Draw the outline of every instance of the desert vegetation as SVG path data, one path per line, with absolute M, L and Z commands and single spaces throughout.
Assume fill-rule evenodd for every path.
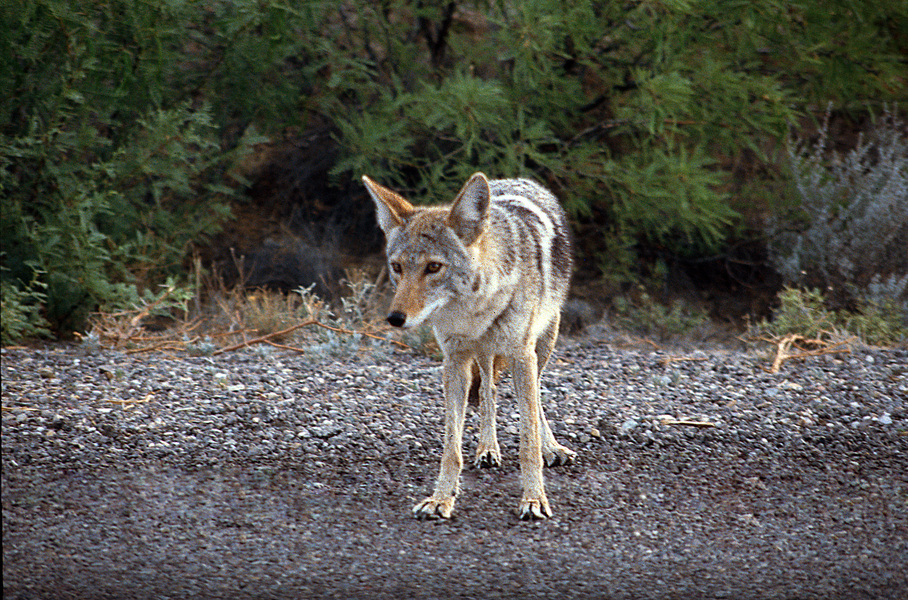
M 210 352 L 282 330 L 307 317 L 338 329 L 379 335 L 351 297 L 367 298 L 363 287 L 339 284 L 345 268 L 375 250 L 378 237 L 359 177 L 364 172 L 416 200 L 445 201 L 471 172 L 535 178 L 556 191 L 571 215 L 578 251 L 578 283 L 595 286 L 619 320 L 646 331 L 669 331 L 702 320 L 700 310 L 671 304 L 678 276 L 695 288 L 712 278 L 741 296 L 758 287 L 780 292 L 776 320 L 757 314 L 758 336 L 785 337 L 792 305 L 816 312 L 815 319 L 874 344 L 900 343 L 908 331 L 908 143 L 905 132 L 908 9 L 901 3 L 827 1 L 665 2 L 507 1 L 427 3 L 411 0 L 281 3 L 269 0 L 154 3 L 14 0 L 0 8 L 4 44 L 0 53 L 0 189 L 2 193 L 2 329 L 4 345 L 35 337 L 81 337 L 107 343 L 158 316 L 177 320 L 184 329 L 172 342 L 189 352 Z M 271 211 L 294 242 L 280 247 L 288 261 L 314 267 L 303 276 L 281 278 L 279 299 L 243 289 L 256 265 L 237 256 L 229 286 L 211 248 L 248 235 L 256 216 Z M 336 331 L 316 326 L 333 351 L 345 351 Z M 313 294 L 338 297 L 316 318 Z M 381 283 L 379 269 L 361 281 Z

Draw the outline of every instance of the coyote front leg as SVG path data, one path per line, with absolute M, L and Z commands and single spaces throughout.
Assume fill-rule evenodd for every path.
M 420 519 L 450 518 L 452 513 L 456 496 L 459 491 L 459 478 L 463 467 L 462 442 L 467 395 L 470 381 L 470 370 L 472 366 L 472 357 L 456 354 L 445 357 L 443 372 L 445 403 L 445 428 L 441 466 L 434 493 L 416 505 L 413 510 L 415 516 Z
M 526 520 L 544 519 L 552 515 L 545 493 L 542 469 L 543 462 L 542 453 L 542 439 L 541 414 L 537 365 L 537 357 L 534 349 L 530 348 L 523 355 L 513 360 L 513 373 L 515 390 L 518 397 L 520 416 L 520 430 L 519 457 L 523 490 L 523 496 L 519 506 L 519 517 Z

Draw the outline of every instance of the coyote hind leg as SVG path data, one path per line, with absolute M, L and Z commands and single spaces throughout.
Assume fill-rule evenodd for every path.
M 496 422 L 497 407 L 496 402 L 496 384 L 498 373 L 498 359 L 492 356 L 481 356 L 476 359 L 479 372 L 479 402 L 480 428 L 474 463 L 474 467 L 498 467 L 502 464 L 501 450 L 497 439 Z
M 573 451 L 557 442 L 545 416 L 543 406 L 540 397 L 539 409 L 540 425 L 542 441 L 542 456 L 546 467 L 550 467 L 571 464 L 576 460 L 577 454 Z M 541 374 L 551 355 L 558 337 L 560 314 L 552 322 L 539 338 L 536 345 L 536 350 L 539 376 L 541 382 Z

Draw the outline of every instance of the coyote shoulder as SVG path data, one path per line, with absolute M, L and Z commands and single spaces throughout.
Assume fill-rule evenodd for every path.
M 557 443 L 543 413 L 539 391 L 539 374 L 548 360 L 557 339 L 561 309 L 568 291 L 572 263 L 571 240 L 565 216 L 555 196 L 537 183 L 524 179 L 489 180 L 478 172 L 469 179 L 450 205 L 416 208 L 403 197 L 364 176 L 363 180 L 375 204 L 379 223 L 385 234 L 390 277 L 396 288 L 387 319 L 391 325 L 404 328 L 430 323 L 444 355 L 445 435 L 440 471 L 433 494 L 414 507 L 417 518 L 451 517 L 463 465 L 462 439 L 467 399 L 471 386 L 478 387 L 480 428 L 475 460 L 477 466 L 501 465 L 501 454 L 496 433 L 496 384 L 501 366 L 511 370 L 520 412 L 519 457 L 523 495 L 518 510 L 522 519 L 541 519 L 552 515 L 544 488 L 542 466 L 571 463 L 576 453 Z

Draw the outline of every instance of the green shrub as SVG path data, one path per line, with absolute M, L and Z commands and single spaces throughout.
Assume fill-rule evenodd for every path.
M 855 311 L 841 311 L 840 317 L 845 329 L 855 334 L 867 344 L 885 346 L 894 345 L 908 341 L 908 311 L 894 300 L 890 299 L 879 303 L 872 301 L 862 301 Z
M 839 319 L 835 312 L 828 310 L 825 305 L 825 299 L 818 289 L 805 290 L 794 288 L 787 288 L 779 294 L 779 306 L 773 312 L 771 321 L 765 320 L 758 325 L 759 332 L 776 337 L 781 337 L 791 334 L 801 335 L 810 338 L 819 338 L 823 332 L 831 332 L 837 328 Z
M 212 138 L 212 127 L 204 110 L 195 111 L 184 105 L 171 110 L 159 110 L 137 120 L 123 144 L 110 152 L 100 138 L 84 139 L 61 132 L 54 137 L 25 136 L 3 140 L 0 150 L 5 158 L 0 177 L 3 187 L 11 191 L 9 213 L 4 215 L 3 232 L 10 286 L 38 275 L 46 285 L 45 315 L 57 331 L 66 335 L 83 327 L 89 312 L 127 307 L 141 295 L 141 290 L 182 270 L 182 261 L 191 242 L 216 230 L 219 222 L 229 214 L 227 204 L 217 200 L 220 188 L 204 183 L 206 169 L 219 159 L 220 150 Z M 82 156 L 84 161 L 72 162 L 72 155 Z
M 624 284 L 652 271 L 652 261 L 717 254 L 744 225 L 741 213 L 764 207 L 778 176 L 769 149 L 808 108 L 831 100 L 851 111 L 896 97 L 903 85 L 905 43 L 898 26 L 908 18 L 906 4 L 795 0 L 782 7 L 774 0 L 711 3 L 680 0 L 635 3 L 543 0 L 427 3 L 410 0 L 287 3 L 274 0 L 230 0 L 155 2 L 67 0 L 13 0 L 0 5 L 0 158 L 4 283 L 30 298 L 57 333 L 81 329 L 89 312 L 128 304 L 182 268 L 189 247 L 217 229 L 239 184 L 230 178 L 238 154 L 261 136 L 330 130 L 340 156 L 329 175 L 342 191 L 365 172 L 420 201 L 447 200 L 475 169 L 495 177 L 532 176 L 555 190 L 574 218 L 582 261 L 597 262 L 603 275 Z M 733 179 L 736 168 L 753 163 L 744 186 Z M 877 287 L 897 284 L 885 272 Z
M 773 312 L 771 320 L 763 320 L 750 330 L 751 337 L 781 338 L 792 333 L 812 339 L 824 339 L 849 335 L 857 336 L 866 344 L 886 346 L 902 343 L 908 339 L 908 318 L 898 305 L 892 301 L 882 304 L 862 302 L 856 310 L 833 310 L 829 308 L 827 298 L 817 289 L 785 288 L 779 295 L 779 305 Z
M 23 286 L 17 286 L 10 282 L 4 281 L 0 282 L 0 325 L 2 325 L 2 345 L 14 344 L 24 338 L 44 337 L 49 336 L 48 323 L 41 313 L 41 308 L 46 296 L 41 290 L 42 284 L 36 280 L 29 285 Z
M 580 228 L 586 252 L 599 255 L 603 275 L 629 281 L 641 276 L 640 250 L 657 248 L 662 256 L 691 257 L 721 252 L 728 237 L 742 228 L 741 212 L 757 202 L 764 206 L 778 180 L 766 143 L 783 139 L 789 125 L 816 99 L 891 98 L 900 81 L 902 65 L 894 30 L 885 23 L 908 15 L 906 8 L 858 5 L 848 2 L 790 2 L 783 11 L 772 0 L 744 3 L 597 3 L 589 1 L 456 2 L 430 7 L 404 0 L 381 3 L 355 2 L 326 13 L 326 28 L 336 27 L 336 41 L 321 68 L 329 72 L 328 93 L 316 105 L 337 127 L 343 156 L 332 172 L 338 181 L 368 173 L 421 202 L 448 199 L 471 172 L 482 169 L 492 176 L 532 176 L 553 187 L 573 216 L 591 224 Z M 743 161 L 756 162 L 746 185 L 733 185 L 730 172 Z M 852 55 L 874 60 L 873 72 L 854 69 Z
M 621 327 L 640 334 L 650 336 L 654 335 L 663 341 L 679 335 L 684 335 L 708 320 L 708 316 L 704 312 L 677 302 L 670 306 L 659 303 L 649 294 L 641 289 L 635 302 L 625 296 L 619 296 L 613 299 L 616 321 Z
M 180 274 L 190 245 L 216 230 L 229 213 L 227 200 L 233 190 L 225 184 L 224 171 L 238 152 L 224 151 L 208 105 L 180 97 L 191 87 L 194 70 L 184 68 L 188 18 L 198 10 L 189 3 L 166 4 L 121 2 L 102 3 L 41 0 L 3 5 L 1 29 L 10 46 L 3 48 L 0 86 L 15 93 L 0 104 L 0 188 L 3 192 L 3 282 L 27 294 L 22 282 L 39 280 L 44 289 L 38 310 L 55 332 L 64 336 L 83 329 L 90 312 L 128 307 L 168 276 Z

